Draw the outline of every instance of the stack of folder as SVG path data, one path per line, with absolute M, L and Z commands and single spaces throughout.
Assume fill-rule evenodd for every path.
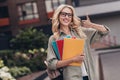
M 82 53 L 83 53 L 85 40 L 84 39 L 72 38 L 63 38 L 65 39 L 54 41 L 53 40 L 52 45 L 56 55 L 59 60 L 64 60 L 69 59 Z M 69 65 L 76 66 L 81 66 L 81 63 L 76 63 L 78 62 L 74 63 L 76 62 L 72 63 Z

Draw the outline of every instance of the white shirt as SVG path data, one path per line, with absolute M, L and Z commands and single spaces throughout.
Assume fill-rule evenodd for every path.
M 82 76 L 88 76 L 85 66 L 84 61 L 81 66 L 82 72 Z

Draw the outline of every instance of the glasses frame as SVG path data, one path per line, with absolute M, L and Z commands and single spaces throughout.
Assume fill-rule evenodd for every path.
M 73 17 L 73 14 L 71 13 L 64 12 L 60 12 L 60 15 L 63 17 L 69 16 L 67 17 L 71 18 Z

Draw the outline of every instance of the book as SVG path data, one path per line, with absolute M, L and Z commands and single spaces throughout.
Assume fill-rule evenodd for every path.
M 63 49 L 63 42 L 64 42 L 62 38 L 61 40 L 53 41 L 52 43 L 53 49 L 55 52 L 56 56 L 58 59 L 62 59 Z M 69 35 L 67 35 L 66 38 L 71 38 L 71 36 Z
M 63 49 L 63 41 L 64 43 L 63 39 L 61 40 L 57 40 L 56 42 L 59 54 L 60 54 L 60 59 L 62 59 Z
M 75 38 L 77 39 L 69 38 L 64 38 L 64 44 L 63 49 L 62 60 L 69 59 L 82 53 L 83 53 L 85 41 L 84 39 L 79 39 Z M 72 63 L 69 65 L 76 66 L 81 66 L 81 63 Z
M 55 52 L 57 58 L 60 59 L 60 54 L 57 47 L 56 41 L 53 41 L 52 44 L 53 49 Z

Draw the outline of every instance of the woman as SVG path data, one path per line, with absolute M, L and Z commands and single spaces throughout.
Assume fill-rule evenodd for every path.
M 55 69 L 63 67 L 63 76 L 64 80 L 83 80 L 84 75 L 85 76 L 88 76 L 89 80 L 97 80 L 95 74 L 94 67 L 91 54 L 90 53 L 90 44 L 91 44 L 97 40 L 98 40 L 107 34 L 108 34 L 109 30 L 108 28 L 102 25 L 96 24 L 91 22 L 88 16 L 87 15 L 87 20 L 84 20 L 82 21 L 76 16 L 75 11 L 73 7 L 69 5 L 60 5 L 56 10 L 54 13 L 52 20 L 52 29 L 53 35 L 49 38 L 48 47 L 48 52 L 47 56 L 48 68 L 52 70 L 57 70 Z M 77 38 L 85 39 L 85 45 L 84 54 L 86 55 L 78 55 L 70 59 L 62 60 L 58 60 L 52 47 L 51 42 L 57 40 L 62 39 L 68 35 L 73 36 Z M 75 62 L 81 62 L 84 61 L 84 63 L 79 67 L 73 66 L 69 66 L 70 63 Z

